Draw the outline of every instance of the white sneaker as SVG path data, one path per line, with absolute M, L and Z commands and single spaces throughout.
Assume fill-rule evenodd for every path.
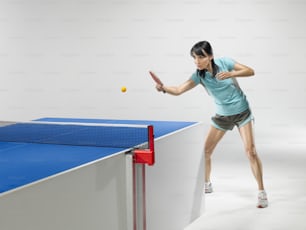
M 265 191 L 261 191 L 260 193 L 259 191 L 258 198 L 257 208 L 264 208 L 268 207 L 268 202 L 267 195 Z
M 210 182 L 206 183 L 205 181 L 205 186 L 204 190 L 205 188 L 205 193 L 212 193 L 213 192 L 212 183 Z

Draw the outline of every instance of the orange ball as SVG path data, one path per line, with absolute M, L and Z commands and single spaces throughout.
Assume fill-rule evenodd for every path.
M 127 90 L 125 86 L 124 85 L 121 89 L 121 92 L 126 92 Z

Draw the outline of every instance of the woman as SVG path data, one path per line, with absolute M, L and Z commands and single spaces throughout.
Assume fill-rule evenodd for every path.
M 210 180 L 211 168 L 211 157 L 216 146 L 227 131 L 232 129 L 237 126 L 244 144 L 245 150 L 249 160 L 251 168 L 258 185 L 258 199 L 257 208 L 264 208 L 268 206 L 268 202 L 266 193 L 264 189 L 262 168 L 262 164 L 256 150 L 253 133 L 252 121 L 253 119 L 246 96 L 240 88 L 236 80 L 237 77 L 248 77 L 254 75 L 254 71 L 249 67 L 239 63 L 229 58 L 224 58 L 214 59 L 212 48 L 208 41 L 202 41 L 195 44 L 191 50 L 191 54 L 197 67 L 196 72 L 192 74 L 191 78 L 179 86 L 167 86 L 157 83 L 156 90 L 173 95 L 180 95 L 200 84 L 204 86 L 210 96 L 214 99 L 216 108 L 216 115 L 211 120 L 211 126 L 206 138 L 204 151 L 205 153 L 205 193 L 210 193 L 214 191 Z M 153 72 L 149 73 L 157 77 Z

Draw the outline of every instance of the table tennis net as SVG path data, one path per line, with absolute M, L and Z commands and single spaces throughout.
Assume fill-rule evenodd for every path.
M 59 122 L 42 122 L 38 121 L 28 122 L 10 122 L 0 121 L 0 142 L 22 142 L 29 143 L 52 144 L 64 145 L 87 146 L 105 147 L 124 148 L 132 148 L 145 145 L 148 141 L 148 126 L 146 125 L 105 124 L 95 123 L 81 123 Z

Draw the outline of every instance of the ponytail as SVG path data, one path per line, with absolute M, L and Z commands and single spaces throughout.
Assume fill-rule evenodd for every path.
M 213 77 L 215 77 L 219 69 L 219 68 L 215 63 L 214 59 L 211 60 L 213 72 Z

